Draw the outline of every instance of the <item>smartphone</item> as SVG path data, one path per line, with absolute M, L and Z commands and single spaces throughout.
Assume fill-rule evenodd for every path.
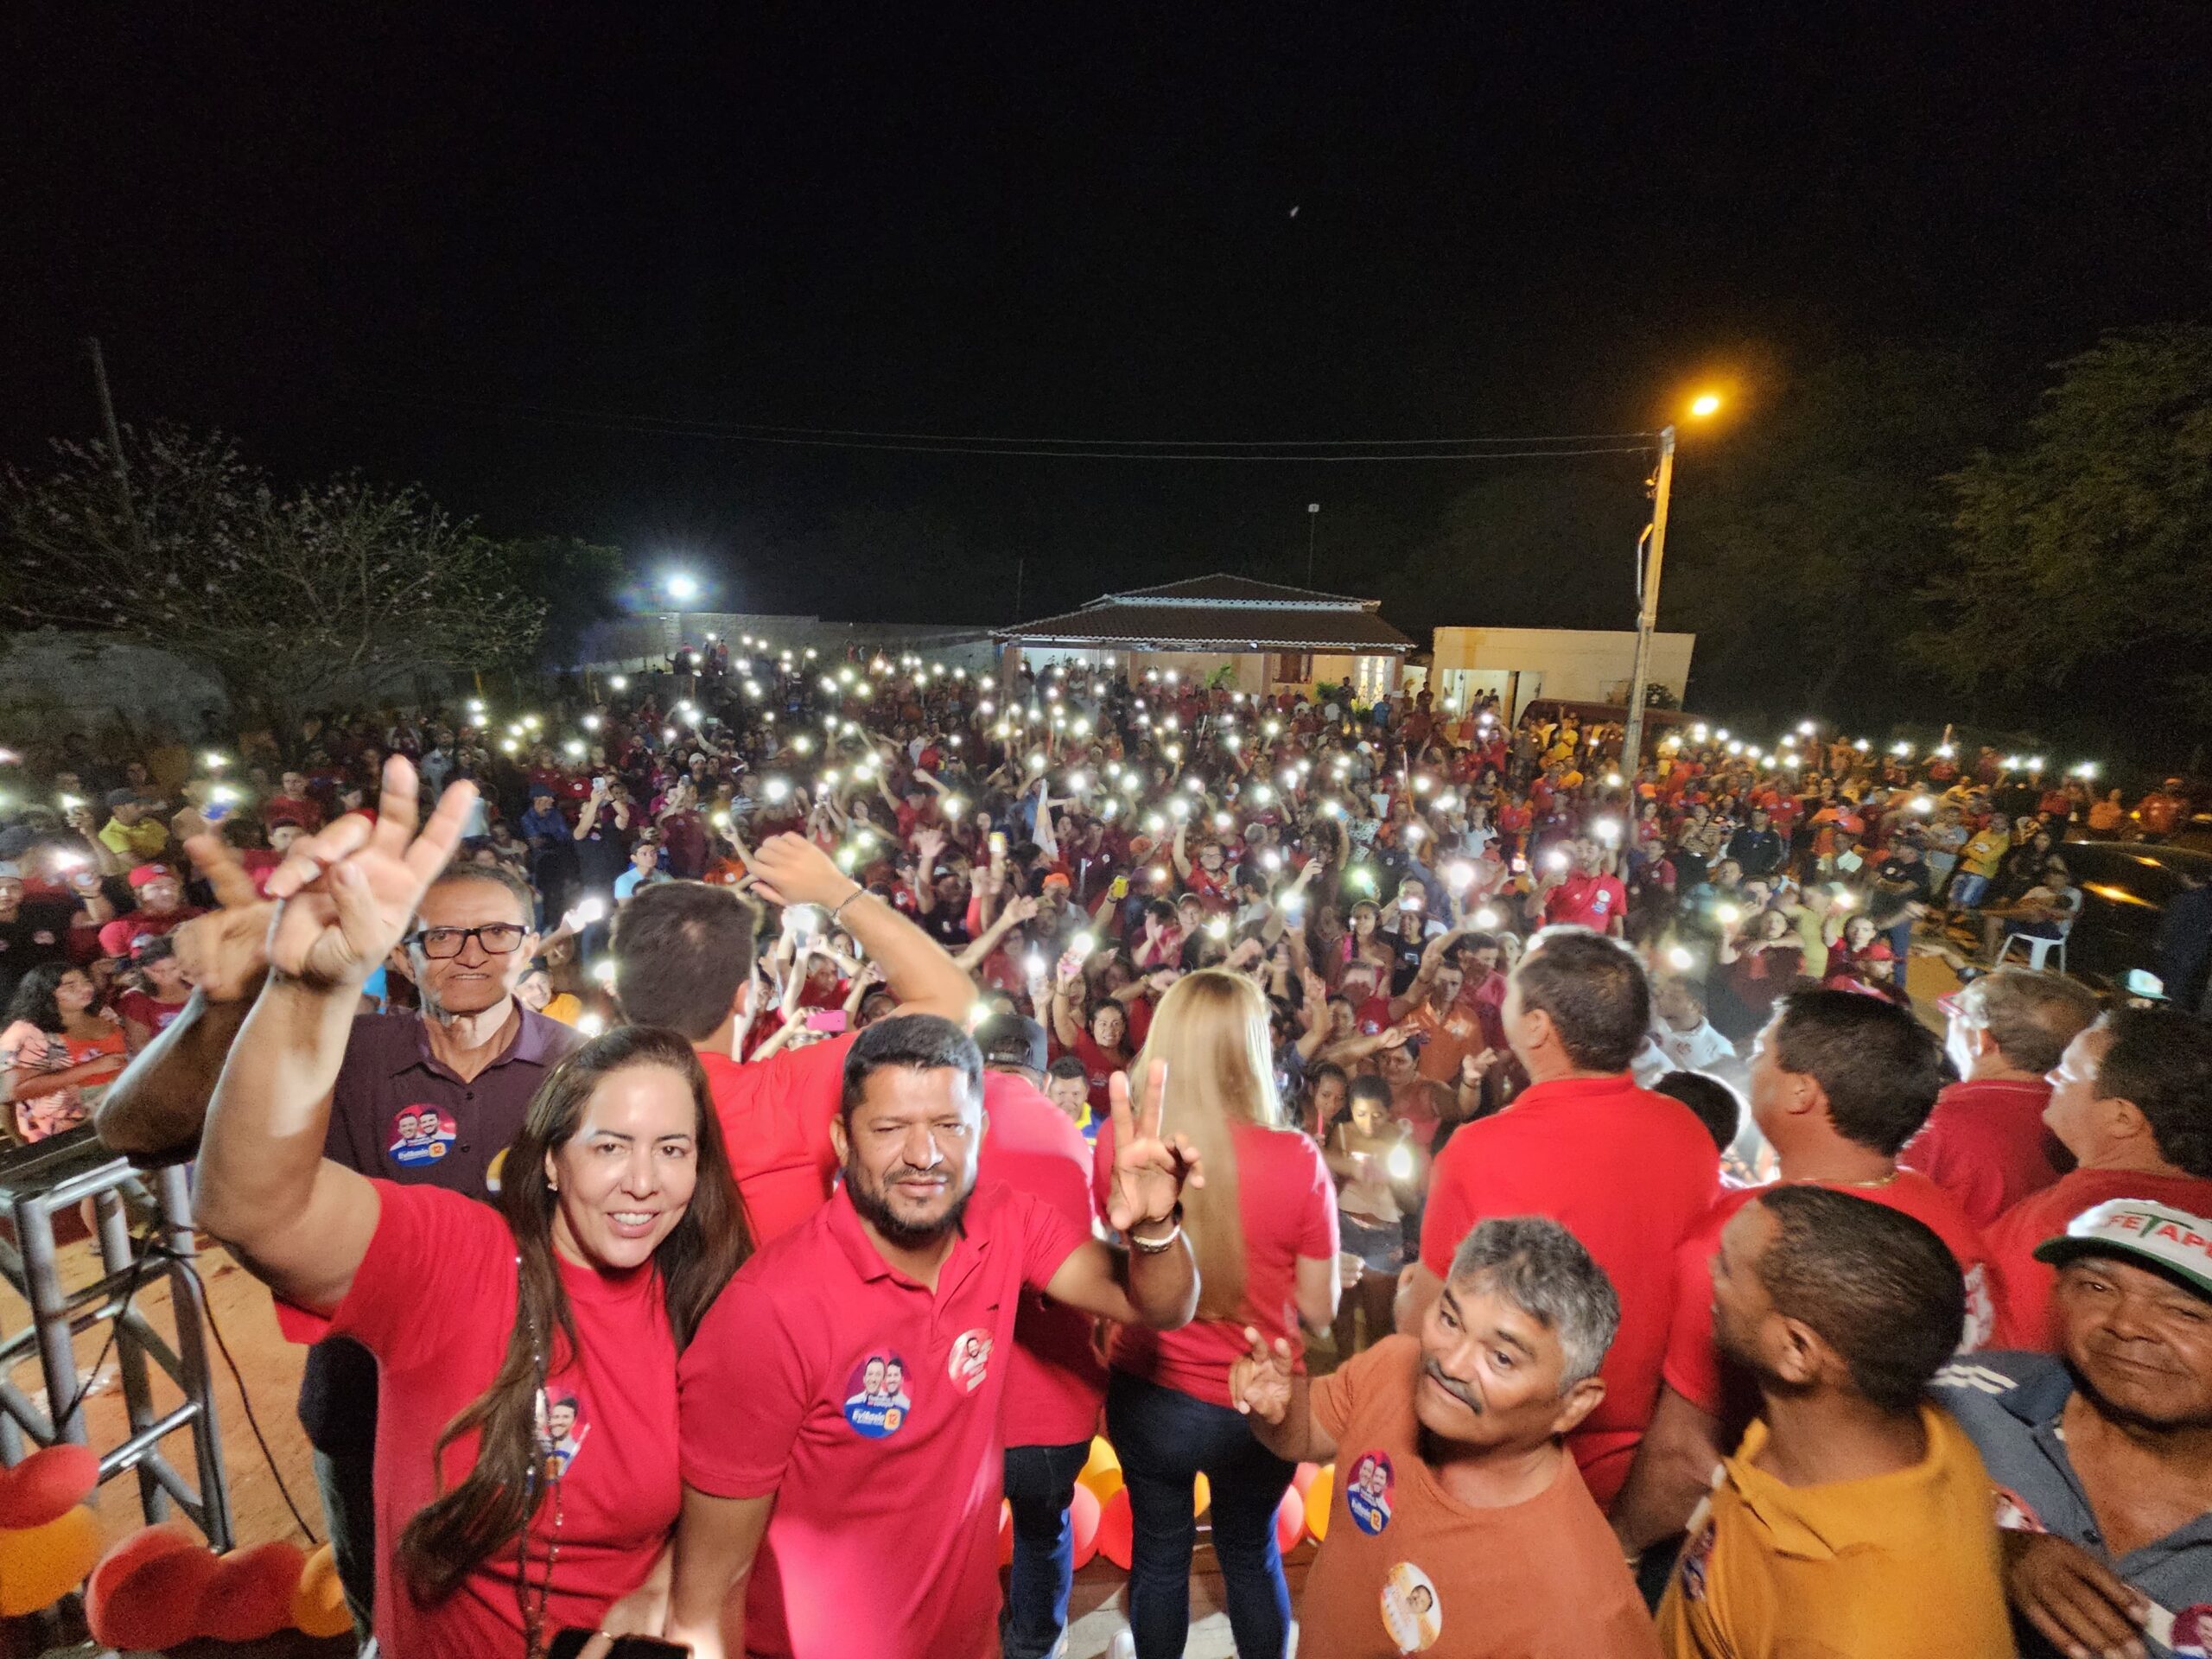
M 783 931 L 798 943 L 806 944 L 819 937 L 826 921 L 826 915 L 819 906 L 795 905 L 787 907 L 784 912 Z
M 989 836 L 988 841 L 988 851 L 994 860 L 1002 859 L 1007 851 L 1007 843 L 1005 833 L 995 830 Z
M 1129 888 L 1129 878 L 1125 874 L 1116 876 L 1109 887 L 1108 897 L 1117 901 L 1127 897 Z
M 683 1659 L 693 1651 L 688 1645 L 672 1643 L 644 1636 L 633 1635 L 615 1637 L 609 1650 L 611 1659 Z M 547 1650 L 548 1659 L 576 1659 L 597 1632 L 582 1627 L 569 1627 L 557 1632 Z
M 837 1034 L 842 1034 L 847 1029 L 848 1017 L 844 1009 L 818 1009 L 810 1013 L 805 1021 L 805 1027 L 808 1031 Z

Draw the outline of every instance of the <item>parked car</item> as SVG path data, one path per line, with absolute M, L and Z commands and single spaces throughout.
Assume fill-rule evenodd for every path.
M 2101 987 L 2116 986 L 2130 969 L 2157 970 L 2156 937 L 2165 907 L 2183 887 L 2178 873 L 2212 881 L 2212 854 L 2167 843 L 2107 841 L 2069 842 L 2057 849 L 2084 894 L 2084 906 L 2067 942 L 2069 970 Z M 2201 988 L 2168 987 L 2168 995 L 2179 999 Z

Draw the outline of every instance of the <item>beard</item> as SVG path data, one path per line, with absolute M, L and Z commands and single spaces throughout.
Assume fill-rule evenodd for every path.
M 965 1187 L 958 1192 L 941 1215 L 928 1222 L 915 1222 L 901 1217 L 892 1207 L 886 1186 L 874 1184 L 855 1159 L 849 1155 L 842 1166 L 843 1184 L 856 1211 L 886 1242 L 900 1249 L 921 1249 L 938 1241 L 960 1225 L 975 1185 L 972 1173 Z

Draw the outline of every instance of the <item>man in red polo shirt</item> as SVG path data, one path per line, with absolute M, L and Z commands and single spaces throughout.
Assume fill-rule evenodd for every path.
M 1986 1227 L 2012 1205 L 2059 1179 L 2052 1154 L 2062 1152 L 2042 1118 L 2051 1093 L 2046 1076 L 2058 1063 L 2065 1046 L 2098 1015 L 2096 1000 L 2085 987 L 2061 975 L 2008 968 L 1973 981 L 1943 1003 L 1950 1021 L 1945 1046 L 1962 1079 L 1943 1089 L 1925 1126 L 1898 1159 L 1951 1193 L 1976 1226 Z
M 1573 858 L 1573 870 L 1548 869 L 1543 876 L 1543 919 L 1547 925 L 1582 927 L 1615 938 L 1623 936 L 1627 906 L 1625 887 L 1618 878 L 1603 871 L 1607 849 L 1595 840 L 1568 842 L 1560 849 Z
M 983 1123 L 979 1052 L 952 1021 L 921 1015 L 888 1018 L 860 1033 L 849 1052 L 835 1136 L 843 1178 L 838 1194 L 804 1225 L 752 1257 L 710 1311 L 681 1362 L 680 1401 L 684 1500 L 665 1635 L 701 1659 L 744 1654 L 792 1659 L 982 1659 L 997 1650 L 996 1533 L 1001 1475 L 1001 1418 L 1018 1306 L 1030 1291 L 1097 1317 L 1167 1330 L 1188 1322 L 1197 1305 L 1196 1262 L 1179 1224 L 1181 1189 L 1198 1173 L 1186 1142 L 1160 1139 L 1166 1070 L 1155 1067 L 1134 1115 L 1125 1079 L 1116 1076 L 1112 1107 L 1117 1135 L 1108 1218 L 1133 1247 L 1124 1258 L 1041 1198 L 976 1175 Z
M 163 863 L 144 863 L 131 869 L 128 877 L 137 906 L 103 925 L 98 932 L 102 954 L 119 959 L 127 958 L 140 940 L 163 936 L 185 922 L 203 914 L 200 908 L 182 904 L 183 887 L 175 871 Z
M 641 887 L 617 912 L 611 944 L 618 999 L 628 1020 L 677 1030 L 691 1042 L 707 1072 L 756 1248 L 804 1223 L 828 1198 L 836 1166 L 830 1137 L 850 1036 L 785 1051 L 766 1062 L 742 1064 L 736 1059 L 759 1007 L 753 972 L 758 910 L 749 900 L 725 888 L 695 882 L 664 882 Z M 798 835 L 769 836 L 753 853 L 753 868 L 763 891 L 778 903 L 817 905 L 831 912 L 884 976 L 902 1011 L 964 1018 L 974 995 L 968 976 L 918 927 L 843 874 L 821 849 Z
M 1004 1491 L 1012 1510 L 1014 1554 L 1000 1632 L 1004 1659 L 1045 1659 L 1062 1639 L 1071 1585 L 1074 1546 L 1068 1513 L 1077 1478 L 1088 1459 L 1104 1402 L 1107 1376 L 1092 1344 L 1095 1321 L 1075 1310 L 1029 1294 L 1017 1315 L 1003 1414 L 1006 1433 Z M 1040 1023 L 1003 1014 L 987 1022 L 975 1033 L 986 1068 L 982 1084 L 987 1127 L 978 1168 L 978 1181 L 1000 1181 L 1044 1200 L 1086 1232 L 1095 1224 L 1090 1145 L 1073 1120 L 1039 1091 L 1048 1047 Z
M 2069 1221 L 2101 1203 L 2118 1198 L 2146 1199 L 2196 1215 L 2212 1215 L 2212 1028 L 2175 1009 L 2121 1008 L 2107 1014 L 2069 1042 L 2056 1071 L 2044 1120 L 2078 1165 L 2050 1186 L 2018 1202 L 1987 1230 L 2004 1300 L 1999 1319 L 1999 1342 L 2005 1347 L 2056 1351 L 2058 1334 L 2050 1314 L 2056 1269 L 2034 1254 L 2044 1241 L 2064 1233 Z
M 1710 1208 L 1719 1191 L 1718 1154 L 1711 1136 L 1681 1103 L 1637 1088 L 1627 1071 L 1649 1023 L 1650 991 L 1642 967 L 1625 949 L 1585 929 L 1556 929 L 1539 932 L 1510 979 L 1502 1012 L 1508 1041 L 1532 1082 L 1507 1111 L 1460 1127 L 1435 1161 L 1424 1218 L 1420 1261 L 1405 1274 L 1398 1301 L 1397 1330 L 1414 1335 L 1442 1286 L 1460 1240 L 1482 1219 L 1512 1215 L 1546 1215 L 1567 1226 L 1608 1274 L 1623 1305 L 1620 1328 L 1602 1369 L 1606 1396 L 1567 1439 L 1586 1480 L 1602 1508 L 1619 1488 L 1656 1403 L 1672 1305 L 1674 1252 Z
M 1910 1011 L 1888 1001 L 1842 990 L 1808 990 L 1786 997 L 1757 1040 L 1749 1076 L 1751 1116 L 1778 1155 L 1780 1183 L 1825 1185 L 1899 1211 L 1934 1230 L 1956 1261 L 1966 1287 L 1966 1321 L 1958 1343 L 1962 1351 L 1986 1345 L 1995 1325 L 1995 1287 L 1982 1235 L 1953 1196 L 1920 1173 L 1897 1166 L 1897 1150 L 1927 1120 L 1942 1083 L 1942 1047 Z M 1725 1366 L 1714 1339 L 1712 1264 L 1726 1226 L 1739 1210 L 1769 1187 L 1726 1192 L 1675 1255 L 1674 1301 L 1660 1396 L 1628 1481 L 1611 1511 L 1614 1530 L 1631 1554 L 1683 1530 L 1712 1484 L 1713 1468 L 1739 1437 L 1758 1401 L 1756 1382 L 1748 1374 Z

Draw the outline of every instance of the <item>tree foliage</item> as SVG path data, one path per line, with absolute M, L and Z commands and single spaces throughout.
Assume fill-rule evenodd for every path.
M 578 663 L 592 626 L 621 612 L 620 592 L 630 577 L 623 550 L 568 537 L 542 536 L 501 542 L 495 550 L 518 590 L 543 607 L 543 631 L 537 643 L 539 656 L 550 664 L 572 666 Z
M 2212 721 L 2212 327 L 2178 326 L 2106 337 L 2096 347 L 2056 365 L 2060 376 L 2016 448 L 1978 453 L 1948 480 L 1955 499 L 1955 555 L 1927 595 L 1938 618 L 1916 643 L 1959 688 L 2017 694 L 2088 693 L 2122 685 L 2139 714 L 2146 703 L 2201 722 Z
M 518 588 L 508 553 L 454 521 L 414 488 L 387 489 L 350 474 L 286 493 L 244 461 L 228 438 L 162 425 L 124 432 L 133 508 L 126 512 L 111 454 L 104 444 L 57 443 L 55 467 L 41 477 L 11 472 L 0 485 L 0 531 L 8 555 L 7 607 L 25 624 L 105 633 L 191 657 L 216 672 L 238 705 L 286 731 L 310 709 L 398 691 L 413 679 L 526 660 L 539 636 L 545 605 Z

